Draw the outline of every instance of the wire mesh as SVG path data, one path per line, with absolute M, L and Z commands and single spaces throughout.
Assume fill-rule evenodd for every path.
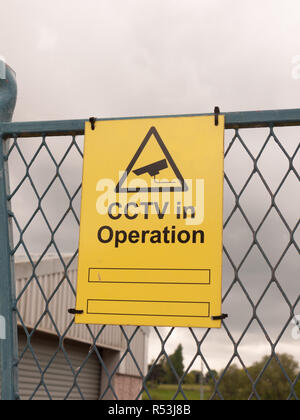
M 162 393 L 168 386 L 160 384 L 159 368 L 169 372 L 169 395 L 162 398 L 181 399 L 269 399 L 300 399 L 299 343 L 298 338 L 300 306 L 299 281 L 299 211 L 300 207 L 299 180 L 300 156 L 299 127 L 275 127 L 271 124 L 264 128 L 226 130 L 225 148 L 223 305 L 230 318 L 223 322 L 221 331 L 154 327 L 147 331 L 141 327 L 115 327 L 112 333 L 107 326 L 85 326 L 84 338 L 80 335 L 72 317 L 66 313 L 75 299 L 76 265 L 78 250 L 79 218 L 83 148 L 83 133 L 56 129 L 55 137 L 42 130 L 33 137 L 25 138 L 23 133 L 5 137 L 5 160 L 10 178 L 10 190 L 7 195 L 8 215 L 12 223 L 13 241 L 11 256 L 27 264 L 28 272 L 21 280 L 15 279 L 17 292 L 15 305 L 20 339 L 18 361 L 19 372 L 25 372 L 29 356 L 31 369 L 35 371 L 31 385 L 19 382 L 20 398 L 58 398 L 57 383 L 53 385 L 51 371 L 58 372 L 58 358 L 68 372 L 68 381 L 59 394 L 59 398 L 87 399 L 90 395 L 84 379 L 89 364 L 96 363 L 101 371 L 97 393 L 99 399 L 122 399 L 125 395 L 118 384 L 122 375 L 135 381 L 127 398 L 144 399 L 157 399 L 157 391 Z M 45 356 L 34 342 L 46 331 L 56 338 L 53 353 Z M 51 258 L 61 267 L 55 279 L 41 275 L 41 266 Z M 73 360 L 68 340 L 77 341 L 86 344 L 85 355 L 79 360 Z M 114 357 L 107 357 L 104 336 L 115 336 Z M 183 344 L 184 366 L 179 369 L 173 354 L 179 344 Z M 144 357 L 149 352 L 148 368 Z M 279 388 L 278 395 L 269 391 Z M 141 342 L 144 346 L 141 354 Z

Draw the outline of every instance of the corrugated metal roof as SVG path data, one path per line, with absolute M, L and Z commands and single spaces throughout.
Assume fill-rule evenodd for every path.
M 17 305 L 20 315 L 19 324 L 24 323 L 27 328 L 47 332 L 55 335 L 59 334 L 65 338 L 73 339 L 79 342 L 91 344 L 103 326 L 93 325 L 75 325 L 73 321 L 74 317 L 68 313 L 68 309 L 75 307 L 75 295 L 77 276 L 77 259 L 71 262 L 71 256 L 64 256 L 64 263 L 68 266 L 67 277 L 65 273 L 64 266 L 58 257 L 47 256 L 36 267 L 36 262 L 32 265 L 26 258 L 18 257 L 15 262 L 15 270 Z M 96 341 L 98 346 L 110 349 L 119 350 L 123 355 L 127 347 L 126 339 L 119 326 L 105 326 L 103 330 Z M 140 328 L 131 343 L 130 348 L 134 355 L 138 364 L 143 372 L 146 372 L 147 365 L 146 356 L 147 350 L 146 345 L 148 328 Z M 120 373 L 140 376 L 137 367 L 129 354 L 122 363 L 119 369 Z M 130 338 L 136 327 L 124 327 L 126 333 Z

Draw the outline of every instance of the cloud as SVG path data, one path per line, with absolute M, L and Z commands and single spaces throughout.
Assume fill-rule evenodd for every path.
M 40 26 L 37 30 L 37 34 L 36 38 L 37 42 L 37 49 L 44 52 L 51 50 L 52 50 L 56 47 L 58 40 L 58 35 L 55 29 L 49 29 L 51 28 L 44 26 Z

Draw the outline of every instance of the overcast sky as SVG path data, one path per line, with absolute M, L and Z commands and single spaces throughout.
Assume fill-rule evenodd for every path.
M 19 87 L 19 99 L 15 120 L 31 120 L 65 118 L 79 118 L 92 115 L 105 116 L 147 115 L 209 112 L 217 104 L 225 111 L 291 108 L 299 106 L 299 81 L 293 80 L 292 73 L 297 64 L 291 62 L 299 56 L 300 3 L 296 0 L 255 0 L 251 1 L 227 0 L 85 0 L 54 0 L 50 1 L 28 0 L 11 0 L 1 5 L 0 27 L 1 53 L 17 72 Z
M 0 26 L 0 53 L 17 73 L 19 95 L 14 121 L 69 119 L 95 117 L 114 117 L 174 114 L 203 113 L 211 112 L 217 104 L 223 112 L 271 109 L 300 108 L 300 0 L 50 0 L 10 0 L 1 3 Z M 260 253 L 255 246 L 241 270 L 240 275 L 252 298 L 257 300 L 270 279 L 270 271 Z M 258 311 L 272 337 L 276 339 L 289 316 L 289 308 L 277 289 L 271 287 L 265 298 L 264 307 L 269 309 Z M 231 314 L 227 324 L 235 338 L 239 338 L 253 311 L 237 283 L 224 303 L 224 311 Z M 277 215 L 272 212 L 259 236 L 266 253 L 275 265 L 290 237 Z M 224 242 L 238 265 L 251 243 L 251 234 L 241 215 L 237 213 L 224 231 Z M 258 164 L 274 192 L 288 168 L 288 162 L 272 141 Z M 270 205 L 270 197 L 260 181 L 254 178 L 242 200 L 247 209 L 250 221 L 257 226 Z M 300 217 L 299 181 L 291 174 L 278 198 L 278 203 L 292 230 Z M 278 279 L 283 282 L 293 304 L 299 295 L 299 256 L 295 247 L 291 247 L 278 270 Z M 237 141 L 225 165 L 234 186 L 240 191 L 254 166 Z M 212 368 L 219 369 L 225 365 L 234 349 L 225 331 L 210 332 L 206 354 Z M 254 322 L 240 347 L 247 364 L 262 357 L 269 349 L 260 327 Z M 167 347 L 171 353 L 180 341 L 184 343 L 186 366 L 197 349 L 191 333 L 178 328 L 172 335 Z M 78 154 L 62 168 L 71 188 L 75 189 L 80 182 L 81 168 L 80 158 Z M 46 153 L 43 159 L 32 168 L 42 191 L 54 169 Z M 21 209 L 20 220 L 26 221 L 31 213 L 34 196 L 25 186 L 16 202 L 16 207 Z M 276 130 L 291 156 L 299 143 L 300 128 Z M 248 146 L 256 156 L 270 131 L 260 128 L 254 134 L 246 129 L 245 136 Z M 299 341 L 291 340 L 292 327 L 287 329 L 278 349 L 299 356 Z M 49 217 L 55 220 L 64 192 L 58 187 L 48 198 Z M 70 252 L 77 236 L 76 224 L 70 219 L 68 234 L 62 234 L 60 239 L 64 250 Z M 224 292 L 233 281 L 233 271 L 228 259 L 224 257 Z M 224 221 L 234 206 L 234 197 L 225 184 Z M 36 253 L 44 238 L 42 228 L 30 234 L 32 250 Z M 16 161 L 12 182 L 15 186 L 25 170 L 17 156 L 11 156 Z M 154 358 L 161 344 L 153 337 L 149 356 Z M 63 153 L 63 146 L 54 146 L 53 153 Z M 300 168 L 299 153 L 293 164 Z M 227 145 L 234 133 L 226 133 Z M 75 205 L 79 209 L 80 201 L 78 196 Z M 295 236 L 299 241 L 299 228 Z

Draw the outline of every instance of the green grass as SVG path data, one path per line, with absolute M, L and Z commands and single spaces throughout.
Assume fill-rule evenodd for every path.
M 178 385 L 171 385 L 167 384 L 159 385 L 152 385 L 148 384 L 147 387 L 150 395 L 153 400 L 172 400 L 177 392 L 178 388 Z M 200 400 L 200 385 L 187 385 L 183 384 L 182 388 L 188 400 Z M 210 387 L 206 386 L 204 388 L 204 399 L 207 400 L 211 396 L 211 392 Z M 184 400 L 183 394 L 179 393 L 176 398 L 176 400 Z M 148 400 L 149 398 L 145 391 L 143 395 L 143 400 Z

